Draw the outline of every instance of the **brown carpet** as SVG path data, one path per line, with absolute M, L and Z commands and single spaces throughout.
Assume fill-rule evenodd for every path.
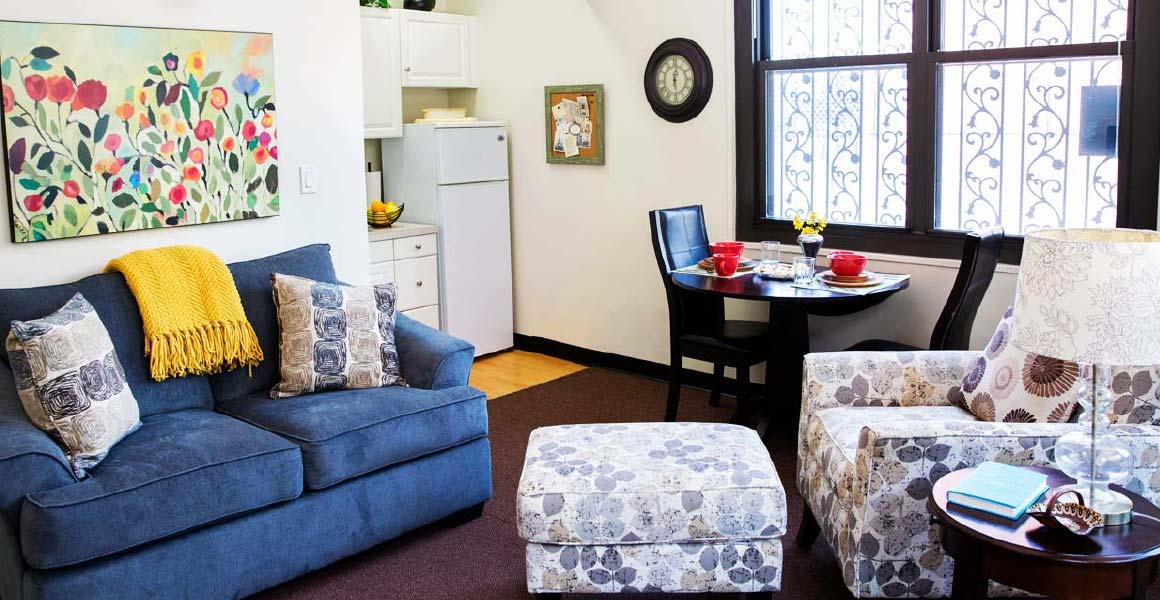
M 524 580 L 523 545 L 517 536 L 514 516 L 515 496 L 529 433 L 539 426 L 574 423 L 655 421 L 663 419 L 666 384 L 631 375 L 596 369 L 590 369 L 489 402 L 490 434 L 493 452 L 494 494 L 482 518 L 454 528 L 434 524 L 256 596 L 263 599 L 292 600 L 326 598 L 361 599 L 397 598 L 402 599 L 530 599 Z M 789 500 L 789 531 L 783 541 L 786 550 L 782 590 L 775 598 L 823 600 L 851 598 L 841 582 L 839 566 L 824 542 L 819 541 L 811 551 L 802 551 L 793 544 L 802 504 L 795 485 L 795 442 L 783 434 L 774 444 L 773 456 Z M 733 409 L 708 407 L 708 394 L 697 390 L 684 391 L 679 419 L 689 421 L 726 421 Z

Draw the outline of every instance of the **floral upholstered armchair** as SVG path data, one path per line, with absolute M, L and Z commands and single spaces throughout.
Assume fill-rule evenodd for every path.
M 809 546 L 820 531 L 839 559 L 845 583 L 855 597 L 946 597 L 951 593 L 952 560 L 944 554 L 926 506 L 933 483 L 949 472 L 991 460 L 1013 464 L 1051 466 L 1056 438 L 1078 426 L 1070 424 L 982 422 L 960 406 L 963 377 L 975 366 L 980 352 L 948 352 L 850 352 L 810 354 L 805 359 L 798 460 L 798 487 L 807 502 L 798 543 Z M 1114 373 L 1115 412 L 1113 430 L 1132 444 L 1137 462 L 1127 487 L 1155 502 L 1160 501 L 1160 370 L 1147 368 Z M 1012 595 L 1015 591 L 992 584 L 992 595 Z

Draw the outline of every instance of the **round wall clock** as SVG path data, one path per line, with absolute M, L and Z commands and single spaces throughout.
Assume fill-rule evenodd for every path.
M 713 85 L 713 71 L 708 56 L 696 42 L 683 38 L 674 38 L 661 43 L 650 57 L 644 74 L 644 84 L 646 96 L 652 108 L 657 115 L 671 122 L 685 122 L 698 116 L 710 99 Z

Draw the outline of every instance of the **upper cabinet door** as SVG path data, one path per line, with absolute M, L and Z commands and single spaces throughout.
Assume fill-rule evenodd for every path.
M 402 10 L 401 22 L 403 85 L 407 87 L 451 88 L 468 88 L 477 87 L 474 32 L 475 18 L 467 16 L 409 10 Z
M 361 19 L 364 109 L 364 137 L 368 139 L 402 137 L 402 114 L 400 36 L 399 11 L 374 8 L 362 8 Z

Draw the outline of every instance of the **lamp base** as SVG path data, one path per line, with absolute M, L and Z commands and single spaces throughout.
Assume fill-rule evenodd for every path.
M 1111 497 L 1110 501 L 1091 507 L 1102 515 L 1104 522 L 1104 526 L 1115 526 L 1127 524 L 1131 522 L 1133 513 L 1133 503 L 1128 497 L 1115 491 L 1109 490 L 1108 492 Z

